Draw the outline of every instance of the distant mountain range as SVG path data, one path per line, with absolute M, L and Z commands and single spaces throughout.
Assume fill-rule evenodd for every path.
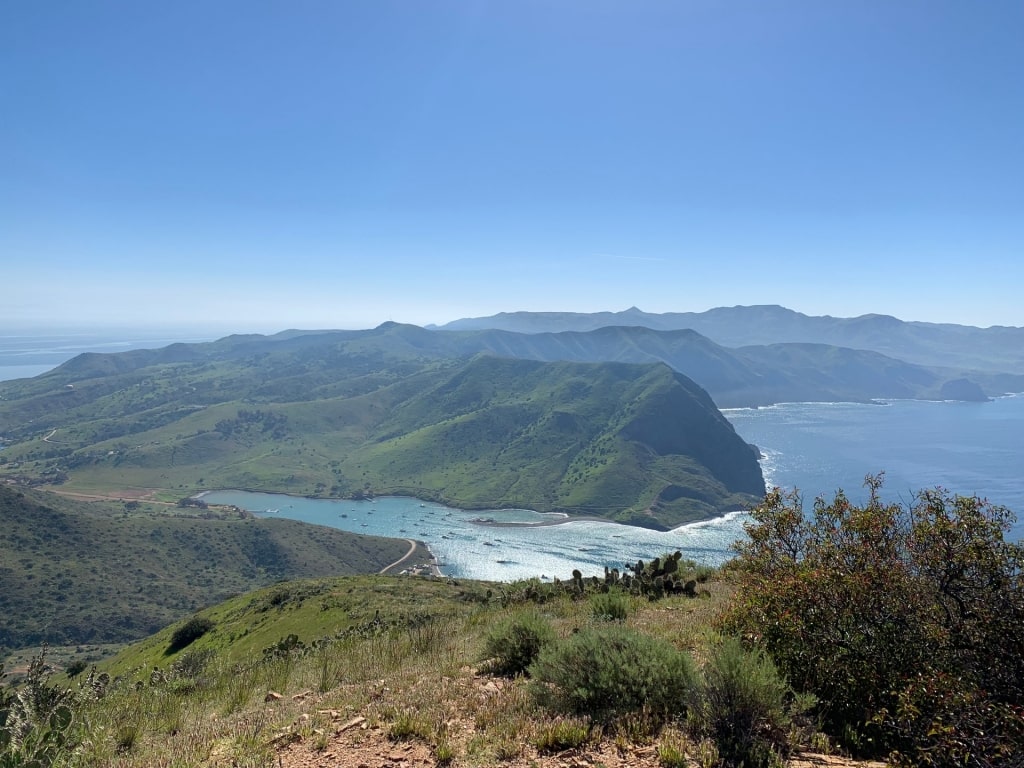
M 775 305 L 719 307 L 700 313 L 646 313 L 634 307 L 621 312 L 577 313 L 553 312 L 524 312 L 502 313 L 489 317 L 460 319 L 439 327 L 444 330 L 470 330 L 495 329 L 525 333 L 585 332 L 611 326 L 645 327 L 654 330 L 693 330 L 726 347 L 788 343 L 822 344 L 876 352 L 908 362 L 928 366 L 1024 374 L 1024 328 L 995 326 L 985 329 L 961 325 L 903 321 L 891 316 L 872 314 L 851 318 L 806 315 Z

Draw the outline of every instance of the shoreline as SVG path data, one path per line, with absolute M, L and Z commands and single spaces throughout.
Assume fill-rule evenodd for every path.
M 462 507 L 452 506 L 440 501 L 399 494 L 386 494 L 358 497 L 341 497 L 307 496 L 286 492 L 236 488 L 206 489 L 188 498 L 202 500 L 207 494 L 219 492 L 264 494 L 308 501 L 345 502 L 372 502 L 378 499 L 403 499 L 419 504 L 431 503 L 453 512 L 485 512 L 489 513 L 526 512 L 536 515 L 557 517 L 561 519 L 546 519 L 530 522 L 504 521 L 481 517 L 468 520 L 471 524 L 483 527 L 520 529 L 552 527 L 578 522 L 604 523 L 632 529 L 646 530 L 665 533 L 680 530 L 689 526 L 701 525 L 729 519 L 734 515 L 746 513 L 747 509 L 731 510 L 688 522 L 684 522 L 672 527 L 636 525 L 594 515 L 575 515 L 565 512 L 542 512 L 521 507 Z M 254 515 L 275 514 L 279 509 L 243 510 Z

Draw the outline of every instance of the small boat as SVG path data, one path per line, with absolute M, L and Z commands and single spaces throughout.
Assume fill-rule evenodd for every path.
M 488 541 L 484 541 L 482 545 L 491 547 L 495 546 L 492 542 Z

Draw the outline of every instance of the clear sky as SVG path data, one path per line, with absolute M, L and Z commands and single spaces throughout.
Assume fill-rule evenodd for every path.
M 173 2 L 6 0 L 0 12 L 0 329 L 42 325 L 190 325 L 240 331 L 274 331 L 289 327 L 370 327 L 388 319 L 423 324 L 513 310 L 597 310 L 695 311 L 739 304 L 781 304 L 809 314 L 889 313 L 905 319 L 1024 326 L 1024 3 L 1003 1 L 571 0 L 293 0 L 177 0 Z

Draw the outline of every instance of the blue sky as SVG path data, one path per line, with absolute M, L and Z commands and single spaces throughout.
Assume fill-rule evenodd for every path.
M 189 326 L 269 332 L 288 327 L 370 327 L 388 319 L 423 324 L 511 310 L 597 310 L 698 311 L 721 305 L 774 303 L 812 314 L 847 316 L 878 312 L 913 320 L 1024 326 L 1024 5 L 1016 2 L 786 2 L 545 0 L 541 2 L 347 1 L 4 2 L 0 8 L 0 328 L 68 325 Z

